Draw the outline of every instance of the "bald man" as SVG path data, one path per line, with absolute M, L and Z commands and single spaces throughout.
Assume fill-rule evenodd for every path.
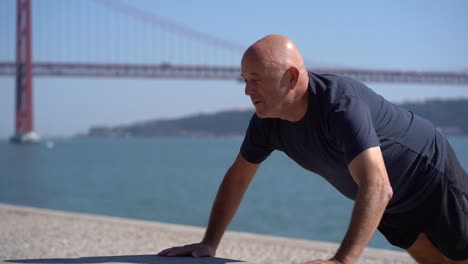
M 314 260 L 306 263 L 355 263 L 377 228 L 393 244 L 406 250 L 418 263 L 468 263 L 468 176 L 459 163 L 447 139 L 428 122 L 413 113 L 393 105 L 361 83 L 349 78 L 326 74 L 320 75 L 307 71 L 300 53 L 295 44 L 285 36 L 269 35 L 256 42 L 247 49 L 242 59 L 242 76 L 246 82 L 245 93 L 250 97 L 255 109 L 238 156 L 224 177 L 215 200 L 203 242 L 164 250 L 158 255 L 169 256 L 191 255 L 195 257 L 214 256 L 223 234 L 239 206 L 245 192 L 261 163 L 275 150 L 282 151 L 302 167 L 323 177 L 345 196 L 355 201 L 349 227 L 335 256 L 329 260 Z

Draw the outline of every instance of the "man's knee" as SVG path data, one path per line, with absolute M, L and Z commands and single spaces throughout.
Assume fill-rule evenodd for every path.
M 446 257 L 442 255 L 438 249 L 434 246 L 425 233 L 420 233 L 417 239 L 410 248 L 407 249 L 407 251 L 418 263 L 423 264 L 439 264 L 450 263 Z

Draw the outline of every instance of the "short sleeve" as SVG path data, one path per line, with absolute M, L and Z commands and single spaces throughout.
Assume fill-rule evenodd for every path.
M 251 119 L 243 141 L 241 147 L 240 152 L 243 157 L 248 161 L 255 164 L 258 164 L 264 161 L 271 153 L 274 149 L 269 141 L 270 137 L 268 131 L 272 131 L 266 127 L 267 125 L 264 121 L 254 114 Z
M 340 101 L 337 106 L 332 112 L 328 121 L 332 135 L 334 135 L 337 143 L 341 146 L 344 153 L 345 160 L 348 165 L 358 154 L 367 149 L 373 147 L 380 146 L 380 142 L 373 124 L 372 117 L 369 107 L 362 99 L 355 97 L 346 97 Z

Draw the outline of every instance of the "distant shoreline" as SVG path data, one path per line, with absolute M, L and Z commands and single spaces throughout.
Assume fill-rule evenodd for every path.
M 128 125 L 108 126 L 97 126 L 90 128 L 87 133 L 76 135 L 77 138 L 129 138 L 178 137 L 211 138 L 224 137 L 243 137 L 251 117 L 254 113 L 253 109 L 237 110 L 225 111 L 208 114 L 198 114 L 176 119 L 158 119 L 133 123 Z M 458 99 L 442 100 L 438 99 L 421 102 L 405 103 L 398 105 L 402 108 L 409 110 L 426 119 L 432 122 L 437 129 L 447 136 L 468 135 L 468 119 L 465 118 L 468 114 L 468 99 Z
M 245 109 L 241 110 L 228 110 L 219 112 L 198 114 L 172 119 L 167 118 L 142 121 L 127 124 L 111 126 L 103 126 L 99 125 L 91 127 L 87 132 L 77 133 L 65 135 L 42 135 L 42 141 L 46 140 L 50 140 L 80 138 L 162 138 L 166 137 L 175 138 L 243 138 L 246 129 L 251 116 L 254 112 L 253 109 Z M 461 98 L 459 99 L 434 99 L 426 101 L 416 102 L 406 102 L 396 105 L 414 112 L 420 116 L 432 122 L 438 130 L 447 136 L 468 136 L 468 98 Z M 8 140 L 10 136 L 5 136 L 2 140 Z

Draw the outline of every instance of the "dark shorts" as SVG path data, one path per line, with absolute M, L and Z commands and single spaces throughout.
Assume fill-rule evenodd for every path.
M 444 173 L 439 184 L 435 190 L 425 201 L 415 208 L 408 212 L 396 214 L 384 214 L 378 228 L 391 244 L 404 249 L 408 249 L 416 240 L 420 232 L 426 233 L 430 240 L 441 253 L 452 260 L 461 260 L 468 259 L 468 175 L 459 163 L 457 158 L 449 143 L 447 145 L 447 155 Z

